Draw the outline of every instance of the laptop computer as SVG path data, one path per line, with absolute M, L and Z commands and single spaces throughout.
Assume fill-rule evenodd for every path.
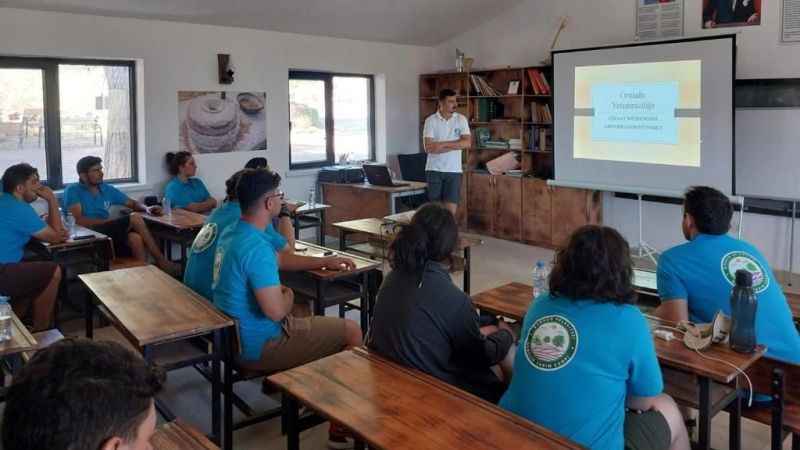
M 394 183 L 387 167 L 383 165 L 372 165 L 364 164 L 363 169 L 368 182 L 372 185 L 390 187 L 403 187 L 409 185 L 409 183 Z

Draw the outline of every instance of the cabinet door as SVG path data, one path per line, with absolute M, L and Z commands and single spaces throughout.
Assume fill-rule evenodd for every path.
M 497 238 L 512 240 L 521 240 L 522 192 L 522 186 L 521 177 L 516 177 L 499 175 L 494 177 L 495 181 L 494 191 L 496 216 L 494 226 L 494 234 Z
M 602 219 L 601 210 L 601 197 L 598 192 L 583 189 L 565 188 L 554 188 L 552 194 L 552 223 L 553 235 L 552 242 L 555 247 L 562 247 L 567 244 L 569 237 L 575 230 L 584 225 L 600 223 Z
M 493 232 L 494 202 L 493 183 L 493 178 L 490 174 L 474 173 L 469 173 L 467 217 L 468 226 L 471 231 L 478 233 L 491 235 Z
M 468 174 L 463 174 L 460 189 L 460 199 L 455 218 L 458 225 L 460 229 L 466 229 L 467 225 L 467 215 L 468 205 L 469 201 L 467 196 L 468 188 Z
M 533 178 L 524 178 L 522 182 L 522 240 L 528 244 L 548 246 L 552 245 L 552 217 L 551 190 L 547 185 L 545 180 Z

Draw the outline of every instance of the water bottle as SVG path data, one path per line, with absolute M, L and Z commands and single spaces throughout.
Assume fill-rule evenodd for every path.
M 65 227 L 68 233 L 70 238 L 75 235 L 75 231 L 76 221 L 74 216 L 69 213 L 65 213 L 63 222 Z
M 12 309 L 9 303 L 9 298 L 5 296 L 0 296 L 0 342 L 10 340 L 12 337 Z
M 315 188 L 311 187 L 308 191 L 308 199 L 307 203 L 308 205 L 313 207 L 315 205 L 316 193 Z
M 171 202 L 169 198 L 165 196 L 162 201 L 162 209 L 163 214 L 167 217 L 171 217 L 172 213 L 172 211 Z
M 756 346 L 755 323 L 757 304 L 757 299 L 752 287 L 752 274 L 744 269 L 736 270 L 736 283 L 732 291 L 730 302 L 732 315 L 731 320 L 730 347 L 737 352 L 746 353 L 750 353 L 754 351 Z
M 541 295 L 548 292 L 548 272 L 545 261 L 539 260 L 533 270 L 533 298 L 535 299 Z

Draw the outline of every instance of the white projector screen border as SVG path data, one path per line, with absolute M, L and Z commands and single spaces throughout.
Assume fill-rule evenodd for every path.
M 555 183 L 579 183 L 600 189 L 615 186 L 625 191 L 675 193 L 681 192 L 691 185 L 702 184 L 711 185 L 730 195 L 735 194 L 735 119 L 734 96 L 736 69 L 736 34 L 727 34 L 703 37 L 562 50 L 553 51 L 551 55 L 554 69 L 553 83 L 554 101 L 554 171 Z M 675 61 L 700 58 L 704 62 L 701 70 L 701 167 L 672 166 L 659 164 L 647 164 L 574 158 L 575 68 L 579 66 Z M 702 52 L 703 48 L 696 51 L 699 55 L 677 56 L 673 44 L 726 40 L 730 42 L 730 54 L 708 55 Z M 712 72 L 721 70 L 725 71 L 730 60 L 730 80 L 724 80 L 722 85 L 712 84 L 720 78 L 712 76 Z M 617 49 L 645 47 L 653 57 L 645 58 L 632 52 L 621 54 Z M 593 55 L 586 57 L 587 63 L 576 64 L 574 54 L 579 52 Z M 716 133 L 709 135 L 711 129 L 725 129 L 729 127 L 729 133 Z M 717 105 L 712 105 L 709 100 L 709 91 L 716 97 Z M 716 113 L 723 108 L 730 111 L 730 116 Z M 609 51 L 614 52 L 614 60 L 605 59 Z M 706 61 L 719 65 L 724 60 L 723 68 L 713 67 Z M 591 172 L 591 177 L 581 176 L 581 172 Z M 708 173 L 715 173 L 716 179 L 712 180 L 708 177 Z M 569 58 L 566 62 L 558 64 L 561 57 Z M 661 49 L 652 46 L 669 46 Z M 728 82 L 730 91 L 725 93 Z M 729 160 L 727 153 L 728 145 L 730 149 Z

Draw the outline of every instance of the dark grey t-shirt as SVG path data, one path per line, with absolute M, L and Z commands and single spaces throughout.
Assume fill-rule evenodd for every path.
M 395 270 L 388 274 L 379 291 L 368 344 L 369 348 L 397 362 L 420 370 L 492 402 L 497 402 L 506 387 L 489 368 L 504 358 L 513 343 L 513 335 L 504 329 L 486 337 L 480 333 L 477 314 L 468 296 L 453 283 L 445 267 L 437 263 L 429 263 L 423 275 L 411 274 Z

